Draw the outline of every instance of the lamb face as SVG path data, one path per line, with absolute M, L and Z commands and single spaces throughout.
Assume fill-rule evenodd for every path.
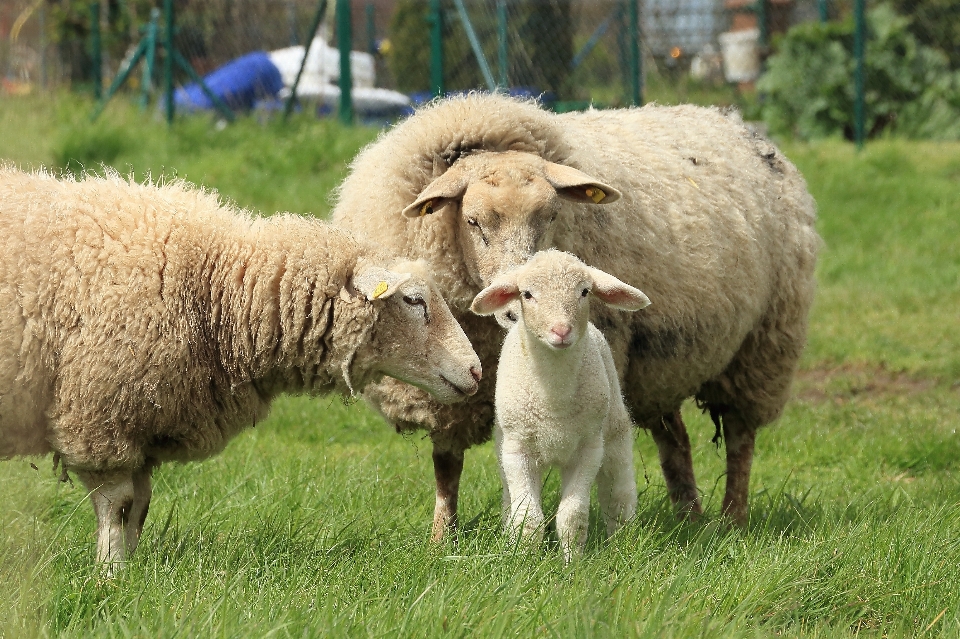
M 353 285 L 373 303 L 382 304 L 369 339 L 357 354 L 357 360 L 369 362 L 372 370 L 406 382 L 430 393 L 442 403 L 454 403 L 476 393 L 481 375 L 481 363 L 464 332 L 453 316 L 436 287 L 421 270 L 422 265 L 411 264 L 386 270 L 374 267 L 361 271 Z
M 550 162 L 530 153 L 508 151 L 479 153 L 463 157 L 425 189 L 413 204 L 404 209 L 404 214 L 413 217 L 431 214 L 448 205 L 454 206 L 458 211 L 458 232 L 466 266 L 477 286 L 487 286 L 499 275 L 526 262 L 537 252 L 552 244 L 554 228 L 562 199 L 591 204 L 609 204 L 621 197 L 617 190 L 576 169 Z
M 646 307 L 650 302 L 646 295 L 609 274 L 584 264 L 572 254 L 551 249 L 539 252 L 524 265 L 499 277 L 476 297 L 471 308 L 474 312 L 482 315 L 499 312 L 511 304 L 519 303 L 523 329 L 551 349 L 560 350 L 576 345 L 586 332 L 589 320 L 589 297 L 591 293 L 607 305 L 624 310 L 634 311 Z

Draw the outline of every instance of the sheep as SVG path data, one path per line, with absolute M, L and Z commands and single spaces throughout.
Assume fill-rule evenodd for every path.
M 651 302 L 642 292 L 601 271 L 585 265 L 573 255 L 552 249 L 536 253 L 526 264 L 499 277 L 475 297 L 470 309 L 478 315 L 489 315 L 518 302 L 518 320 L 506 335 L 499 361 L 495 395 L 494 438 L 503 486 L 504 527 L 511 536 L 539 540 L 544 520 L 540 499 L 544 469 L 558 466 L 561 471 L 561 499 L 556 519 L 557 531 L 565 561 L 582 553 L 586 540 L 591 484 L 598 482 L 598 499 L 609 536 L 635 514 L 637 495 L 633 464 L 632 424 L 622 398 L 612 354 L 602 334 L 589 320 L 589 293 L 611 308 L 629 311 L 644 309 Z
M 235 435 L 265 418 L 271 401 L 281 393 L 353 392 L 388 374 L 433 394 L 439 402 L 456 402 L 477 391 L 481 364 L 422 263 L 392 262 L 382 251 L 329 224 L 286 214 L 259 220 L 183 183 L 138 184 L 113 174 L 76 181 L 0 166 L 0 458 L 54 453 L 54 465 L 75 472 L 89 491 L 98 522 L 96 559 L 112 568 L 136 549 L 151 500 L 151 471 L 163 462 L 200 460 L 219 453 Z
M 747 128 L 736 114 L 691 105 L 553 114 L 530 102 L 499 95 L 472 94 L 435 102 L 386 133 L 356 156 L 332 214 L 334 224 L 359 232 L 376 229 L 376 239 L 400 254 L 426 259 L 436 271 L 441 290 L 480 356 L 487 374 L 479 392 L 464 405 L 444 408 L 419 391 L 387 379 L 364 393 L 401 430 L 425 429 L 433 440 L 437 495 L 433 536 L 456 527 L 456 505 L 464 450 L 490 438 L 499 329 L 494 321 L 470 317 L 468 307 L 475 295 L 498 276 L 547 246 L 561 249 L 643 291 L 654 301 L 649 312 L 624 316 L 597 304 L 590 317 L 608 340 L 630 414 L 655 440 L 669 496 L 681 516 L 696 517 L 702 510 L 691 458 L 690 440 L 678 409 L 691 396 L 715 420 L 717 441 L 726 441 L 727 468 L 722 513 L 735 524 L 747 523 L 749 478 L 757 429 L 776 420 L 782 413 L 805 341 L 807 318 L 814 294 L 814 269 L 820 241 L 815 229 L 815 205 L 798 170 L 768 141 Z

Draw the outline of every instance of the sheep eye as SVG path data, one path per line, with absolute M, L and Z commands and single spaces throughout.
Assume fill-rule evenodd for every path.
M 583 289 L 581 293 L 581 297 L 586 297 L 588 294 L 589 290 L 587 289 Z
M 550 217 L 549 222 L 551 223 L 555 222 L 557 218 L 557 214 L 555 213 Z
M 428 320 L 427 309 L 427 305 L 425 301 L 421 296 L 417 295 L 408 296 L 404 295 L 402 299 L 407 304 L 411 306 L 417 306 L 422 307 L 425 320 Z
M 533 298 L 532 293 L 529 291 L 524 291 L 523 294 L 524 299 L 529 300 Z
M 479 223 L 477 220 L 472 218 L 468 218 L 467 221 L 468 225 L 479 228 Z

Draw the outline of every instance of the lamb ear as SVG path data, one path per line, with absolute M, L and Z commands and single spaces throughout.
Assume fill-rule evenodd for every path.
M 401 285 L 413 276 L 409 273 L 398 273 L 379 267 L 368 267 L 353 276 L 353 287 L 364 295 L 368 301 L 388 298 L 396 292 Z
M 629 311 L 637 311 L 650 305 L 650 300 L 643 292 L 625 283 L 613 276 L 598 269 L 587 267 L 594 284 L 591 292 L 604 303 L 614 308 Z
M 412 204 L 403 209 L 402 214 L 407 217 L 420 217 L 437 212 L 452 201 L 461 199 L 468 185 L 468 174 L 458 167 L 453 166 L 427 186 Z
M 608 204 L 616 201 L 621 198 L 621 193 L 616 189 L 599 181 L 583 172 L 568 166 L 547 162 L 545 166 L 545 176 L 548 182 L 557 190 L 557 194 L 562 198 L 578 202 L 601 204 Z
M 472 312 L 480 316 L 490 315 L 502 310 L 519 298 L 520 294 L 515 275 L 509 274 L 496 279 L 492 284 L 481 291 L 474 299 L 470 307 Z

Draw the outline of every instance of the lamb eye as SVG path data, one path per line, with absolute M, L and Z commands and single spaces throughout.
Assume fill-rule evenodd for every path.
M 472 218 L 468 218 L 467 221 L 468 225 L 479 228 L 479 223 L 477 220 Z
M 583 289 L 580 296 L 585 297 L 588 295 L 588 289 Z
M 523 294 L 524 299 L 529 300 L 533 298 L 532 293 L 529 291 L 524 291 Z

